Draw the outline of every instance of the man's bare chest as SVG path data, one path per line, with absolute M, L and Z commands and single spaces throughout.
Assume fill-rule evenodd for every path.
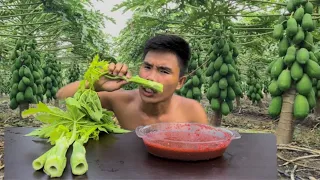
M 137 109 L 133 108 L 128 108 L 123 112 L 116 112 L 115 114 L 122 128 L 134 130 L 137 127 L 143 125 L 147 125 L 156 123 L 167 122 L 186 122 L 188 121 L 188 117 L 186 117 L 183 113 L 179 111 L 171 112 L 159 115 L 160 116 L 149 116 Z

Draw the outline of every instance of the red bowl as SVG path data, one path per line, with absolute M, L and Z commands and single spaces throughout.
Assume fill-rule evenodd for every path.
M 158 123 L 153 125 L 141 126 L 137 127 L 135 131 L 138 137 L 142 138 L 148 152 L 156 156 L 169 159 L 188 161 L 208 160 L 222 156 L 232 140 L 241 138 L 241 136 L 238 132 L 226 129 L 227 128 L 220 128 L 202 124 L 194 123 Z

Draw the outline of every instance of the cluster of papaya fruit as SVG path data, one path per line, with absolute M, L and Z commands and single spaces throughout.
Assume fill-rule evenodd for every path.
M 225 31 L 217 30 L 215 34 L 216 37 L 211 40 L 212 47 L 209 54 L 209 64 L 205 74 L 209 79 L 209 88 L 206 94 L 207 98 L 210 102 L 212 110 L 219 112 L 223 115 L 228 115 L 233 109 L 233 100 L 238 96 L 242 96 L 242 92 L 240 87 L 238 83 L 239 75 L 236 69 L 236 59 L 239 53 L 237 48 L 235 45 L 234 30 L 230 26 L 229 31 Z
M 314 79 L 313 80 L 313 90 L 315 94 L 315 96 L 316 98 L 320 98 L 320 80 Z
M 56 92 L 62 87 L 62 83 L 61 70 L 61 64 L 60 62 L 58 63 L 55 56 L 52 54 L 46 54 L 44 57 L 45 63 L 46 61 L 46 66 L 43 68 L 44 72 L 44 82 L 43 84 L 45 88 L 45 95 L 47 99 L 47 101 L 49 101 L 56 98 Z
M 35 51 L 36 45 L 36 40 L 31 40 L 28 42 L 21 40 L 17 40 L 15 48 L 11 56 L 11 60 L 13 63 L 11 70 L 12 73 L 11 78 L 11 83 L 10 100 L 9 107 L 14 110 L 21 104 L 31 104 L 29 103 L 35 104 L 43 100 L 43 88 L 42 84 L 43 72 L 41 68 L 40 59 L 40 55 Z
M 203 58 L 201 58 L 201 52 L 204 50 L 200 43 L 200 41 L 196 41 L 193 43 L 192 50 L 194 51 L 193 58 L 194 60 L 195 58 L 198 63 L 198 65 L 202 70 L 203 68 Z
M 260 80 L 260 78 L 256 70 L 257 69 L 249 68 L 247 74 L 248 78 L 247 82 L 248 86 L 247 97 L 251 100 L 253 104 L 256 103 L 260 103 L 262 98 L 263 98 L 262 89 L 262 84 Z
M 73 63 L 70 69 L 68 79 L 69 79 L 69 83 L 75 82 L 75 81 L 79 80 L 80 74 L 80 69 L 78 64 L 77 63 Z
M 202 85 L 204 82 L 204 78 L 202 75 L 202 70 L 198 65 L 197 57 L 198 57 L 197 53 L 192 53 L 191 62 L 188 68 L 188 71 L 189 75 L 186 80 L 186 82 L 182 88 L 178 92 L 179 95 L 192 99 L 194 99 L 198 101 L 200 101 L 202 97 L 201 89 Z
M 268 73 L 270 73 L 272 79 L 268 88 L 268 90 L 272 97 L 272 100 L 269 106 L 269 114 L 272 116 L 278 116 L 281 112 L 283 102 L 282 95 L 290 89 L 294 88 L 296 93 L 294 98 L 293 113 L 294 117 L 298 119 L 304 119 L 309 113 L 311 108 L 315 107 L 315 93 L 312 87 L 312 78 L 319 79 L 320 77 L 320 67 L 318 63 L 318 59 L 315 57 L 320 55 L 318 50 L 317 52 L 314 46 L 313 36 L 311 33 L 315 28 L 315 23 L 312 19 L 313 5 L 310 1 L 294 0 L 289 0 L 287 3 L 287 9 L 290 13 L 289 17 L 281 16 L 279 22 L 275 27 L 273 33 L 274 38 L 279 41 L 279 58 L 271 62 L 268 68 Z
M 32 65 L 36 67 L 40 76 L 40 78 L 36 79 L 35 82 L 38 88 L 37 91 L 37 96 L 38 102 L 43 101 L 44 88 L 43 83 L 44 72 L 42 68 L 41 62 L 40 53 L 36 48 L 37 44 L 35 40 L 34 39 L 30 45 L 30 52 L 31 56 L 33 59 L 35 64 Z M 33 75 L 36 76 L 37 78 L 37 75 Z

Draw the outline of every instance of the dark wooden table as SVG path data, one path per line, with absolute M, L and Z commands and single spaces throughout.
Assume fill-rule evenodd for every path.
M 204 179 L 228 179 L 247 180 L 251 179 L 258 180 L 270 180 L 277 179 L 277 173 L 276 140 L 275 136 L 271 134 L 260 134 L 242 133 L 241 139 L 232 141 L 227 150 L 222 157 L 213 160 L 197 162 L 183 162 L 163 159 L 148 154 L 141 139 L 137 137 L 135 133 L 133 132 L 126 134 L 102 135 L 99 141 L 90 140 L 86 146 L 87 152 L 87 158 L 89 169 L 85 176 L 72 176 L 69 160 L 72 150 L 71 146 L 68 152 L 68 159 L 67 166 L 63 175 L 60 179 L 90 179 L 94 180 L 111 179 Z M 4 180 L 22 180 L 49 179 L 47 175 L 41 170 L 35 172 L 32 168 L 32 161 L 50 148 L 50 143 L 39 142 L 37 138 L 22 136 L 32 131 L 32 128 L 5 128 L 5 165 Z

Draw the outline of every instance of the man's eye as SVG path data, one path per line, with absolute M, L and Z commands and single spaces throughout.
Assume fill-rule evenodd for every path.
M 148 69 L 152 68 L 150 66 L 145 66 L 144 68 Z
M 170 73 L 166 70 L 160 70 L 161 73 L 165 73 L 168 74 Z

